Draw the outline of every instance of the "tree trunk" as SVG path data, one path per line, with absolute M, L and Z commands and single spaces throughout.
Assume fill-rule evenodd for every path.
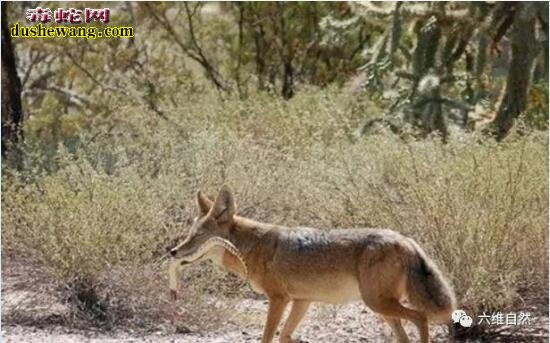
M 258 81 L 258 90 L 263 91 L 266 89 L 266 69 L 266 49 L 265 34 L 263 28 L 260 22 L 257 29 L 254 32 L 254 38 L 256 54 L 256 70 Z
M 519 3 L 520 8 L 517 10 L 510 34 L 512 53 L 505 91 L 500 103 L 495 121 L 496 131 L 495 133 L 498 140 L 503 139 L 512 127 L 515 120 L 521 112 L 525 110 L 527 106 L 527 98 L 535 60 L 537 53 L 537 44 L 535 32 L 535 19 L 534 12 L 536 4 L 528 3 Z
M 20 139 L 22 133 L 21 126 L 23 119 L 21 97 L 21 93 L 22 89 L 20 80 L 17 73 L 16 66 L 15 53 L 12 45 L 7 18 L 7 2 L 1 2 L 1 45 L 2 51 L 1 55 L 2 71 L 2 76 L 1 80 L 2 90 L 1 94 L 2 98 L 1 105 L 1 141 L 2 157 L 6 157 L 9 147 Z
M 278 9 L 279 9 L 280 31 L 280 35 L 281 45 L 280 49 L 281 59 L 283 63 L 283 73 L 282 88 L 281 92 L 284 99 L 287 100 L 293 97 L 294 93 L 294 69 L 292 64 L 294 55 L 293 49 L 289 41 L 289 37 L 287 37 L 286 26 L 287 25 L 284 11 L 285 5 L 279 4 Z
M 294 73 L 292 63 L 291 61 L 284 61 L 283 64 L 283 73 L 284 71 L 283 79 L 282 94 L 285 100 L 287 100 L 293 97 L 294 93 Z
M 482 79 L 486 71 L 487 61 L 487 56 L 490 39 L 484 32 L 480 32 L 477 44 L 477 50 L 475 58 L 475 68 L 474 72 L 475 82 L 475 93 L 473 103 L 475 103 L 481 98 L 485 97 L 486 93 L 485 80 Z
M 541 44 L 542 42 L 541 48 L 542 47 L 541 51 L 542 56 L 537 57 L 537 60 L 534 75 L 534 82 L 548 82 L 549 72 L 549 59 L 549 38 L 548 15 L 548 3 L 545 1 L 544 5 L 539 8 L 538 21 L 540 28 L 540 33 L 542 33 L 543 37 L 538 39 Z
M 240 3 L 236 3 L 239 11 L 238 28 L 238 44 L 237 61 L 237 65 L 235 69 L 235 79 L 238 92 L 240 99 L 244 99 L 246 96 L 243 83 L 241 79 L 242 56 L 243 52 L 244 26 L 244 6 Z

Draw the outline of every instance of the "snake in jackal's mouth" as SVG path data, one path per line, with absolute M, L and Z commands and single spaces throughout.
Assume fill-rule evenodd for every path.
M 212 237 L 204 243 L 194 252 L 181 258 L 173 259 L 170 263 L 168 271 L 169 277 L 169 286 L 171 294 L 175 301 L 180 273 L 184 265 L 197 261 L 206 255 L 212 252 L 212 249 L 220 248 L 228 252 L 237 258 L 241 263 L 246 276 L 248 273 L 247 267 L 242 255 L 236 247 L 229 241 L 220 237 Z

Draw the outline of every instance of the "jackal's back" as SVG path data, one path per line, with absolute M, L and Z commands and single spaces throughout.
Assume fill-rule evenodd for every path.
M 286 289 L 291 297 L 319 301 L 335 303 L 342 303 L 360 299 L 359 278 L 359 269 L 365 265 L 365 260 L 374 262 L 382 259 L 399 261 L 404 257 L 402 253 L 398 256 L 397 251 L 396 246 L 409 244 L 407 238 L 391 230 L 373 229 L 360 229 L 322 230 L 307 228 L 281 229 L 277 235 L 277 243 L 271 259 L 267 264 L 267 272 L 273 275 L 277 275 L 277 280 L 281 283 L 280 288 Z M 403 275 L 402 268 L 397 272 Z

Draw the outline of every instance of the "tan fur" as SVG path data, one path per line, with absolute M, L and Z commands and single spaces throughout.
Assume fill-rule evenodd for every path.
M 229 241 L 238 249 L 246 264 L 247 276 L 253 289 L 266 295 L 269 300 L 269 309 L 262 342 L 271 342 L 287 305 L 292 301 L 292 308 L 280 336 L 280 342 L 292 342 L 291 336 L 303 318 L 311 302 L 342 303 L 361 300 L 374 311 L 382 315 L 390 326 L 398 342 L 409 342 L 408 338 L 401 325 L 401 319 L 409 320 L 417 326 L 422 342 L 429 342 L 428 319 L 448 321 L 455 306 L 454 293 L 435 265 L 413 240 L 391 230 L 371 229 L 321 230 L 309 228 L 292 228 L 262 223 L 236 215 L 233 197 L 229 189 L 224 186 L 214 202 L 198 192 L 197 199 L 201 216 L 195 221 L 185 242 L 172 252 L 176 259 L 192 253 L 210 237 L 218 236 Z M 225 252 L 221 258 L 213 261 L 242 276 L 243 265 L 232 253 Z M 413 308 L 404 307 L 402 301 L 407 299 Z

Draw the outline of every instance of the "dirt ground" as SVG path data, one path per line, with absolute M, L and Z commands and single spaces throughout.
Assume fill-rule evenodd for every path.
M 41 328 L 17 325 L 2 325 L 2 336 L 6 342 L 30 342 L 34 343 L 49 342 L 188 342 L 260 342 L 262 326 L 223 329 L 207 332 L 193 332 L 176 334 L 159 331 L 144 335 L 127 331 L 119 331 L 105 332 L 73 330 L 57 325 L 47 326 Z M 392 338 L 389 328 L 374 314 L 359 303 L 340 306 L 314 305 L 295 336 L 303 342 L 391 342 Z M 252 312 L 260 316 L 265 316 L 267 305 L 263 300 L 247 299 L 235 310 L 241 312 Z M 446 342 L 446 327 L 432 327 L 431 332 L 435 342 Z M 407 324 L 406 329 L 413 337 L 417 337 L 412 326 Z
M 60 304 L 44 289 L 40 287 L 29 288 L 24 282 L 27 271 L 21 270 L 15 271 L 11 268 L 4 268 L 2 276 L 2 325 L 1 330 L 2 342 L 44 343 L 49 342 L 63 343 L 70 342 L 191 342 L 195 343 L 218 342 L 259 342 L 261 338 L 262 324 L 267 308 L 267 301 L 262 299 L 244 299 L 235 305 L 235 301 L 226 301 L 221 298 L 213 296 L 212 300 L 216 307 L 232 306 L 236 316 L 244 316 L 256 318 L 253 323 L 243 328 L 232 325 L 208 331 L 200 331 L 186 330 L 176 333 L 173 328 L 159 327 L 158 330 L 145 333 L 126 328 L 120 328 L 106 332 L 90 329 L 86 330 L 70 328 L 63 325 L 61 320 L 55 320 L 66 314 L 67 308 Z M 314 304 L 294 336 L 304 342 L 348 343 L 362 342 L 392 342 L 392 335 L 388 326 L 375 314 L 359 302 L 343 305 Z M 511 338 L 503 334 L 502 337 L 475 341 L 539 342 L 548 341 L 548 317 L 534 317 L 532 321 L 534 325 L 526 332 Z M 47 319 L 31 322 L 10 320 L 6 323 L 5 318 L 32 300 L 32 311 Z M 432 342 L 449 342 L 447 326 L 432 324 L 430 329 Z M 404 327 L 414 343 L 419 340 L 414 325 L 407 322 Z

